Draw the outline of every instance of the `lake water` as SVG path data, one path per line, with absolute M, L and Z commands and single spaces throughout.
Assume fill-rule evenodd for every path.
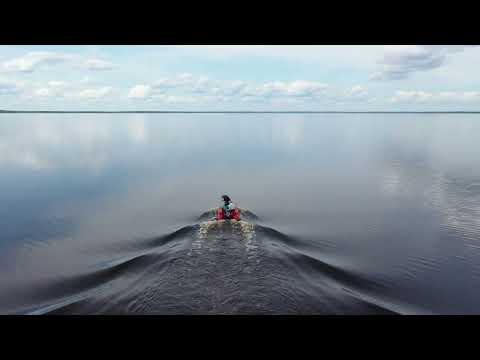
M 480 314 L 480 178 L 479 153 L 480 116 L 476 114 L 0 114 L 0 314 L 391 314 Z M 208 222 L 222 194 L 228 194 L 243 211 L 243 223 Z

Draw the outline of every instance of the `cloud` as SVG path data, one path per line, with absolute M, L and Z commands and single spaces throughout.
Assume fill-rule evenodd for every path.
M 244 81 L 236 80 L 235 81 L 227 82 L 223 88 L 223 94 L 227 96 L 231 96 L 241 94 L 243 90 L 247 87 L 248 84 Z
M 328 88 L 328 85 L 314 81 L 298 80 L 290 82 L 269 82 L 258 84 L 238 80 L 230 81 L 219 81 L 210 79 L 205 76 L 197 76 L 187 73 L 167 78 L 161 79 L 150 84 L 139 84 L 132 87 L 127 95 L 129 98 L 144 99 L 151 101 L 157 100 L 170 103 L 191 103 L 198 102 L 211 103 L 226 102 L 237 99 L 243 102 L 258 99 L 263 100 L 278 97 L 282 98 L 309 99 L 317 98 L 323 95 Z
M 20 90 L 18 84 L 14 82 L 8 81 L 0 81 L 0 95 L 12 95 L 18 93 Z
M 50 89 L 46 88 L 42 88 L 37 90 L 33 93 L 37 96 L 43 97 L 47 97 L 52 95 L 52 91 Z
M 302 97 L 305 96 L 314 96 L 321 95 L 328 87 L 328 85 L 321 83 L 301 80 L 285 83 L 284 93 L 285 95 L 298 96 Z
M 468 92 L 442 92 L 438 94 L 440 100 L 445 101 L 451 101 L 458 102 L 456 101 L 467 102 L 479 102 L 480 104 L 480 92 L 470 91 L 466 91 Z
M 172 104 L 177 103 L 182 104 L 193 103 L 197 102 L 198 98 L 199 97 L 192 96 L 176 95 L 156 94 L 158 95 L 152 95 L 151 100 L 158 100 L 165 103 L 170 103 Z M 203 97 L 201 98 L 206 102 L 213 100 L 211 99 Z
M 368 96 L 368 92 L 367 88 L 361 85 L 356 85 L 346 91 L 345 93 L 346 97 L 350 98 L 359 99 L 363 99 Z
M 328 85 L 322 83 L 300 80 L 289 82 L 290 83 L 277 81 L 275 82 L 268 82 L 260 85 L 246 86 L 242 91 L 242 95 L 247 96 L 269 97 L 276 96 L 308 97 L 314 97 L 323 94 L 328 87 Z
M 449 55 L 453 53 L 462 51 L 468 46 L 461 46 L 457 45 L 449 46 L 441 46 L 433 45 L 429 46 L 423 45 L 398 45 L 394 46 L 386 46 L 382 60 L 379 62 L 380 70 L 373 74 L 371 78 L 374 80 L 394 80 L 405 79 L 413 73 L 418 72 L 431 70 L 440 67 L 444 65 Z
M 2 63 L 2 67 L 5 71 L 24 72 L 33 72 L 37 68 L 42 65 L 58 63 L 64 62 L 72 58 L 67 55 L 50 52 L 30 52 L 25 55 Z
M 0 68 L 4 71 L 11 72 L 21 72 L 28 73 L 34 71 L 41 66 L 69 62 L 81 68 L 92 70 L 108 70 L 113 69 L 113 64 L 105 60 L 94 58 L 83 60 L 81 56 L 77 55 L 63 54 L 54 52 L 42 51 L 36 51 L 30 52 L 24 55 L 4 62 L 0 64 Z
M 95 99 L 102 98 L 108 95 L 112 92 L 112 87 L 106 86 L 106 87 L 87 89 L 83 90 L 76 94 L 76 97 L 86 99 Z
M 150 96 L 151 92 L 151 87 L 148 85 L 136 85 L 130 89 L 128 96 L 129 98 L 144 99 Z
M 185 73 L 169 78 L 164 78 L 157 81 L 152 84 L 152 87 L 154 90 L 163 91 L 174 88 L 187 88 L 190 92 L 203 93 L 208 92 L 213 86 L 208 77 L 204 76 L 196 76 L 189 73 Z
M 215 96 L 232 95 L 238 92 L 244 82 L 224 82 L 214 81 L 205 76 L 199 76 L 188 73 L 184 73 L 168 78 L 163 78 L 154 82 L 150 85 L 142 84 L 136 85 L 130 89 L 128 97 L 133 98 L 144 98 L 157 99 L 168 102 L 179 102 L 183 99 L 187 102 L 194 102 L 193 95 L 206 99 Z
M 184 73 L 168 78 L 163 78 L 153 83 L 151 87 L 153 93 L 158 94 L 164 94 L 167 92 L 172 92 L 178 90 L 182 91 L 184 94 L 188 93 L 210 98 L 224 96 L 231 96 L 239 94 L 249 85 L 246 82 L 237 80 L 231 81 L 222 81 L 214 80 L 202 75 L 195 75 L 188 73 Z
M 85 61 L 84 66 L 89 70 L 109 70 L 113 69 L 113 64 L 107 61 L 99 59 L 89 59 Z
M 48 84 L 48 86 L 57 88 L 62 87 L 63 87 L 67 84 L 65 82 L 59 81 L 49 81 Z
M 434 93 L 430 92 L 420 91 L 397 91 L 393 97 L 391 98 L 391 102 L 398 103 L 423 103 L 427 102 L 446 103 L 480 103 L 480 92 L 460 92 L 446 92 L 448 91 Z
M 24 99 L 33 100 L 36 98 L 49 98 L 57 100 L 59 99 L 74 100 L 81 101 L 79 100 L 98 99 L 103 98 L 113 93 L 114 88 L 111 86 L 106 86 L 88 87 L 81 81 L 59 81 L 55 80 L 42 83 L 35 82 L 26 84 L 22 87 L 22 92 L 24 95 Z
M 394 102 L 424 102 L 432 99 L 433 95 L 432 93 L 421 91 L 397 91 L 394 97 L 392 97 L 391 101 Z
M 81 89 L 73 82 L 58 81 L 49 81 L 45 84 L 31 84 L 26 88 L 26 92 L 30 98 L 33 97 L 58 97 L 56 98 L 65 97 L 75 97 L 75 93 L 81 92 Z

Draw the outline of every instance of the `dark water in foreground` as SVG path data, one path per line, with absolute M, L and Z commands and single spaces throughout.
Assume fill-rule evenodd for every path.
M 479 149 L 480 120 L 476 114 L 0 114 L 0 314 L 357 314 L 480 314 L 480 182 Z M 246 211 L 242 223 L 217 223 L 208 221 L 223 192 L 228 194 Z

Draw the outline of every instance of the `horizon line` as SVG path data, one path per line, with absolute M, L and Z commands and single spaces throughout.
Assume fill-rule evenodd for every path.
M 0 110 L 0 113 L 193 113 L 266 113 L 313 113 L 311 114 L 318 113 L 318 114 L 325 113 L 348 113 L 352 114 L 359 113 L 382 113 L 386 114 L 393 113 L 431 113 L 429 114 L 437 113 L 441 114 L 442 113 L 448 114 L 457 113 L 480 113 L 480 111 L 462 111 L 464 110 L 456 111 L 325 111 L 310 111 L 306 110 L 278 111 L 257 111 L 227 110 L 220 111 L 210 110 L 200 111 L 202 110 L 127 110 L 112 111 L 96 110 L 32 110 Z

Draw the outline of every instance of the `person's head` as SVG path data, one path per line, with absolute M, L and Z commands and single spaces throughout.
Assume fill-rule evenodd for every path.
M 222 198 L 225 203 L 227 203 L 231 202 L 231 200 L 228 195 L 222 195 Z

